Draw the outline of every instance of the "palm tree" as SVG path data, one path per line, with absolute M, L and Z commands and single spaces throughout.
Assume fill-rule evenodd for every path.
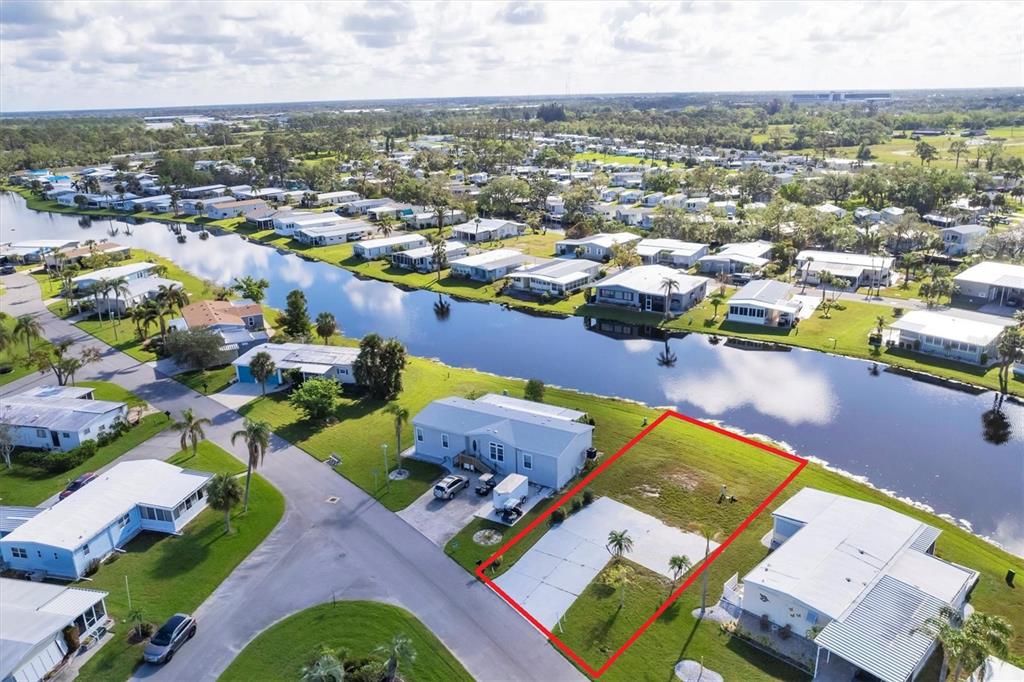
M 395 231 L 395 219 L 391 214 L 383 213 L 378 219 L 378 232 L 384 237 L 388 237 Z
M 230 518 L 231 511 L 242 500 L 242 489 L 235 477 L 226 473 L 218 473 L 206 484 L 206 493 L 209 506 L 215 510 L 224 512 L 225 533 L 231 533 Z
M 673 277 L 665 277 L 661 280 L 660 289 L 665 293 L 664 308 L 664 319 L 667 320 L 670 314 L 670 310 L 672 295 L 679 290 L 680 286 L 679 282 Z
M 202 426 L 212 424 L 211 420 L 204 418 L 197 418 L 191 408 L 189 408 L 183 411 L 181 420 L 174 423 L 172 426 L 175 430 L 181 432 L 180 444 L 183 451 L 186 447 L 190 443 L 193 456 L 197 454 L 198 443 L 205 439 L 205 433 Z
M 1009 643 L 1013 635 L 1013 628 L 1003 617 L 974 612 L 965 621 L 959 612 L 948 607 L 943 607 L 937 616 L 928 619 L 920 630 L 929 636 L 937 639 L 942 646 L 943 656 L 939 679 L 946 680 L 949 667 L 953 667 L 952 680 L 958 682 L 965 671 L 973 671 L 980 667 L 990 655 L 1003 657 L 1008 654 Z
M 343 682 L 345 674 L 343 657 L 334 650 L 328 647 L 323 647 L 318 654 L 316 659 L 309 665 L 303 667 L 300 672 L 302 682 Z
M 710 551 L 710 542 L 718 537 L 718 532 L 706 526 L 701 525 L 697 525 L 696 530 L 706 541 L 705 555 L 702 562 L 705 567 L 701 574 L 702 582 L 702 588 L 700 618 L 703 618 L 706 609 L 708 571 L 706 568 Z
M 670 593 L 674 590 L 679 579 L 683 575 L 692 568 L 692 563 L 688 557 L 684 555 L 673 555 L 669 561 L 669 567 L 672 574 L 672 579 Z
M 437 274 L 437 281 L 440 282 L 442 270 L 448 267 L 448 261 L 446 244 L 443 238 L 438 238 L 434 240 L 432 248 L 432 258 Z
M 32 315 L 25 314 L 18 317 L 15 322 L 11 335 L 15 340 L 22 340 L 26 345 L 27 351 L 30 355 L 32 351 L 32 341 L 41 337 L 44 333 L 44 329 L 41 323 Z
M 412 663 L 416 658 L 416 652 L 410 639 L 404 635 L 396 635 L 389 644 L 377 647 L 376 653 L 386 656 L 384 680 L 390 682 L 398 679 L 400 662 Z
M 252 472 L 263 462 L 269 445 L 272 431 L 269 424 L 265 422 L 245 419 L 243 423 L 244 428 L 233 433 L 231 437 L 232 446 L 238 438 L 243 439 L 247 447 L 248 459 L 245 487 L 243 511 L 247 511 L 248 506 L 251 478 Z
M 960 156 L 969 152 L 968 144 L 961 140 L 956 140 L 951 143 L 947 151 L 955 156 L 955 168 L 958 168 Z
M 181 309 L 189 303 L 189 295 L 179 284 L 171 284 L 169 285 L 159 285 L 156 295 L 156 299 L 161 303 L 173 314 L 176 308 L 180 314 Z
M 115 340 L 118 341 L 118 329 L 121 318 L 120 300 L 122 296 L 126 297 L 130 295 L 127 279 L 120 277 L 106 282 L 107 288 L 105 294 L 113 294 L 115 301 L 114 309 L 117 315 L 117 319 L 114 324 Z M 108 311 L 108 317 L 111 315 Z
M 169 312 L 162 303 L 154 298 L 145 302 L 141 307 L 142 312 L 140 314 L 144 331 L 148 332 L 148 329 L 151 324 L 157 324 L 160 330 L 161 339 L 165 339 L 166 335 L 166 322 L 165 317 Z
M 627 586 L 632 583 L 633 572 L 631 568 L 625 564 L 614 563 L 607 568 L 602 577 L 603 582 L 619 592 L 619 609 L 623 609 Z
M 401 470 L 401 436 L 404 425 L 407 424 L 410 414 L 408 409 L 394 402 L 386 408 L 386 411 L 393 416 L 396 440 L 396 455 L 399 465 L 399 470 Z
M 632 551 L 633 547 L 633 539 L 628 535 L 628 530 L 614 531 L 609 532 L 606 548 L 612 556 L 614 561 L 618 561 L 626 554 Z
M 317 335 L 322 338 L 326 346 L 331 337 L 338 331 L 338 327 L 335 316 L 332 313 L 324 311 L 319 313 L 317 317 L 315 326 Z
M 811 269 L 811 265 L 814 261 L 814 257 L 807 257 L 806 261 L 804 265 L 804 275 L 802 279 L 802 284 L 801 295 L 805 292 L 807 283 L 807 279 Z
M 267 379 L 276 372 L 276 366 L 270 354 L 264 351 L 257 352 L 250 363 L 249 370 L 254 379 L 260 383 L 261 387 L 261 393 L 264 397 L 266 394 L 265 388 Z
M 720 289 L 717 290 L 709 296 L 709 301 L 713 307 L 713 321 L 717 319 L 717 312 L 719 308 L 725 301 L 726 297 L 723 291 Z

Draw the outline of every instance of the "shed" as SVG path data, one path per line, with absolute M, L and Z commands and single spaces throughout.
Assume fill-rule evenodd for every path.
M 526 476 L 520 474 L 512 473 L 503 478 L 493 490 L 492 495 L 493 506 L 497 510 L 503 509 L 509 501 L 520 499 L 527 496 L 529 480 Z

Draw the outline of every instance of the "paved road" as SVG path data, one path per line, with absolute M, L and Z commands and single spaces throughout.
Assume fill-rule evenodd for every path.
M 440 549 L 361 490 L 301 450 L 276 437 L 261 472 L 287 499 L 285 517 L 268 537 L 195 612 L 200 623 L 199 634 L 179 656 L 162 668 L 144 666 L 135 673 L 138 678 L 214 680 L 252 638 L 271 624 L 299 610 L 334 599 L 371 599 L 399 605 L 411 611 L 455 654 L 471 674 L 479 680 L 578 680 L 584 678 L 530 625 L 496 595 L 444 555 Z M 243 460 L 240 450 L 231 447 L 230 434 L 241 427 L 241 416 L 106 345 L 44 310 L 36 282 L 25 274 L 3 277 L 6 288 L 4 311 L 12 315 L 36 313 L 50 339 L 69 337 L 79 346 L 102 347 L 102 361 L 87 368 L 78 379 L 113 381 L 159 408 L 176 414 L 188 407 L 214 423 L 207 430 L 208 439 Z M 0 388 L 0 396 L 52 379 L 33 374 Z M 333 505 L 326 500 L 334 495 L 341 499 Z M 145 452 L 137 448 L 130 456 Z

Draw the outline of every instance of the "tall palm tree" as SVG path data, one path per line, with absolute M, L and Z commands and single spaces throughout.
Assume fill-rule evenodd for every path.
M 724 303 L 726 298 L 724 293 L 721 289 L 717 290 L 708 297 L 713 309 L 713 316 L 712 320 L 716 320 L 719 307 Z
M 609 532 L 606 548 L 612 556 L 614 561 L 618 561 L 626 554 L 632 551 L 633 547 L 633 541 L 627 530 L 617 531 L 614 530 Z
M 231 510 L 242 500 L 242 489 L 235 477 L 226 473 L 218 473 L 206 485 L 206 493 L 209 506 L 214 510 L 224 512 L 225 528 L 225 533 L 231 533 L 230 518 Z
M 181 432 L 180 443 L 182 451 L 190 444 L 193 456 L 197 454 L 198 443 L 205 439 L 204 425 L 211 425 L 212 423 L 210 419 L 196 417 L 192 409 L 189 408 L 183 411 L 181 420 L 174 423 L 172 426 L 175 430 Z
M 266 392 L 265 388 L 268 378 L 276 372 L 276 365 L 271 355 L 264 351 L 259 351 L 254 356 L 250 363 L 249 370 L 253 378 L 261 384 L 261 394 L 265 396 Z
M 170 313 L 167 308 L 157 299 L 152 299 L 145 302 L 141 307 L 142 311 L 141 315 L 144 330 L 148 331 L 150 325 L 155 324 L 159 327 L 162 340 L 166 338 L 166 321 L 165 316 Z
M 179 284 L 171 284 L 169 285 L 159 285 L 156 295 L 156 299 L 169 309 L 172 315 L 176 308 L 179 313 L 183 307 L 189 304 L 189 295 Z
M 396 441 L 396 458 L 399 464 L 399 470 L 401 470 L 401 436 L 404 425 L 407 424 L 410 414 L 408 409 L 396 403 L 393 403 L 386 408 L 387 412 L 393 416 Z
M 115 309 L 117 318 L 114 324 L 115 340 L 118 340 L 118 329 L 121 318 L 121 314 L 120 301 L 122 296 L 127 298 L 131 293 L 126 278 L 120 277 L 107 281 L 107 294 L 113 294 L 115 302 L 114 311 Z M 108 318 L 110 314 L 108 311 Z
M 243 510 L 247 512 L 252 472 L 263 462 L 269 445 L 272 432 L 267 422 L 245 419 L 243 423 L 243 429 L 234 432 L 231 437 L 232 446 L 240 438 L 246 443 L 248 457 Z
M 322 338 L 326 345 L 329 340 L 338 330 L 338 326 L 335 316 L 329 312 L 324 311 L 319 313 L 316 319 L 315 327 L 317 335 Z
M 381 214 L 378 220 L 378 232 L 384 237 L 389 237 L 395 230 L 395 218 L 389 214 Z
M 27 351 L 30 355 L 32 351 L 32 341 L 41 338 L 44 332 L 42 324 L 32 315 L 25 314 L 17 317 L 11 335 L 16 340 L 22 340 L 26 345 Z
M 674 590 L 679 579 L 683 575 L 691 569 L 693 565 L 689 558 L 684 555 L 673 555 L 669 561 L 669 567 L 672 574 L 672 579 L 670 593 Z
M 664 308 L 664 319 L 667 320 L 670 314 L 670 308 L 672 295 L 679 290 L 680 286 L 679 282 L 674 277 L 665 277 L 661 280 L 660 289 L 665 293 Z
M 410 639 L 404 635 L 396 635 L 389 643 L 378 647 L 375 652 L 386 656 L 384 679 L 388 682 L 392 682 L 399 679 L 399 667 L 402 662 L 412 663 L 416 658 L 416 652 Z
M 943 656 L 939 679 L 946 680 L 949 667 L 953 667 L 952 681 L 958 682 L 965 671 L 970 672 L 981 666 L 990 655 L 1002 657 L 1007 655 L 1013 632 L 1012 626 L 1002 617 L 978 612 L 974 612 L 965 621 L 959 612 L 948 607 L 943 607 L 937 616 L 928 619 L 919 630 L 936 639 L 942 644 Z
M 707 526 L 701 525 L 696 525 L 695 530 L 706 540 L 705 554 L 702 563 L 705 567 L 701 574 L 702 588 L 700 618 L 702 618 L 706 610 L 707 590 L 708 572 L 706 566 L 710 552 L 710 542 L 714 540 L 718 537 L 719 533 Z

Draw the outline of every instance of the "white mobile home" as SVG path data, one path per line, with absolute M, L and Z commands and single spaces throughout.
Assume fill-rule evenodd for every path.
M 422 272 L 431 272 L 436 270 L 434 255 L 434 249 L 432 245 L 391 253 L 391 262 L 397 267 Z M 446 260 L 449 264 L 453 260 L 461 258 L 467 255 L 468 249 L 464 243 L 456 241 L 445 241 L 444 245 Z
M 995 362 L 998 358 L 997 348 L 999 339 L 1004 330 L 1015 322 L 1010 318 L 958 309 L 941 310 L 914 310 L 906 313 L 890 325 L 889 329 L 894 331 L 889 340 L 898 347 L 953 360 L 986 366 Z
M 159 460 L 148 459 L 120 462 L 77 491 L 24 523 L 0 540 L 0 555 L 10 569 L 75 581 L 84 575 L 90 563 L 102 560 L 144 530 L 178 534 L 207 504 L 204 488 L 213 474 L 183 469 Z
M 850 288 L 855 289 L 862 286 L 878 286 L 885 287 L 891 285 L 895 274 L 893 270 L 894 258 L 888 256 L 808 250 L 803 250 L 797 256 L 797 280 L 817 285 L 820 281 L 821 273 L 827 271 L 835 277 L 845 280 Z
M 705 274 L 733 274 L 746 271 L 758 272 L 768 264 L 772 248 L 771 242 L 760 240 L 752 242 L 732 243 L 723 245 L 716 253 L 703 256 L 698 259 L 699 271 Z
M 386 257 L 395 251 L 419 248 L 427 246 L 428 242 L 426 238 L 417 234 L 402 234 L 393 236 L 368 240 L 356 243 L 353 250 L 355 256 L 368 260 Z
M 286 210 L 275 213 L 272 222 L 275 233 L 284 236 L 294 236 L 297 230 L 314 227 L 333 226 L 345 224 L 347 221 L 333 213 L 316 213 L 294 210 Z
M 336 205 L 359 200 L 360 196 L 357 192 L 346 190 L 340 191 L 317 193 L 312 204 L 316 206 Z
M 330 378 L 342 384 L 355 384 L 354 364 L 359 354 L 359 348 L 293 343 L 271 343 L 254 347 L 233 361 L 239 383 L 258 383 L 250 369 L 253 358 L 262 351 L 270 355 L 275 365 L 275 371 L 266 381 L 267 386 L 275 386 L 287 383 L 286 371 L 296 369 L 300 371 L 304 378 Z
M 708 253 L 708 245 L 665 238 L 643 239 L 637 243 L 636 251 L 644 264 L 656 264 L 686 268 L 692 267 L 697 261 Z
M 958 290 L 957 297 L 972 303 L 996 303 L 1000 305 L 1019 308 L 1024 306 L 1024 265 L 1017 265 L 992 261 L 986 261 L 971 267 L 953 278 Z
M 321 246 L 363 239 L 374 233 L 376 229 L 374 225 L 361 221 L 347 220 L 338 223 L 305 227 L 298 229 L 294 232 L 294 238 L 301 243 L 317 246 Z
M 792 327 L 797 323 L 803 304 L 798 300 L 791 299 L 790 294 L 791 287 L 788 283 L 767 279 L 751 281 L 740 289 L 728 302 L 727 321 L 778 327 Z
M 152 277 L 157 267 L 155 263 L 141 262 L 105 268 L 72 278 L 71 283 L 74 291 L 83 291 L 104 280 L 110 281 L 123 279 L 129 282 Z
M 215 219 L 223 219 L 243 216 L 247 218 L 254 214 L 267 212 L 270 208 L 262 199 L 249 199 L 248 200 L 221 202 L 205 207 L 206 216 Z
M 453 227 L 452 238 L 467 243 L 485 242 L 515 237 L 522 233 L 526 228 L 525 224 L 507 220 L 493 219 L 482 219 L 476 219 Z
M 551 259 L 516 270 L 508 275 L 512 288 L 536 294 L 547 294 L 558 297 L 567 296 L 588 286 L 597 278 L 600 268 L 598 263 L 583 259 Z
M 515 249 L 493 249 L 451 261 L 451 275 L 455 277 L 461 277 L 484 282 L 492 282 L 503 277 L 524 265 L 533 263 L 540 260 L 526 255 Z
M 4 398 L 0 404 L 0 421 L 11 426 L 13 443 L 17 446 L 35 449 L 68 451 L 80 445 L 87 440 L 95 440 L 109 431 L 127 416 L 126 403 L 93 399 L 94 389 L 87 387 L 40 386 Z
M 419 212 L 410 214 L 402 215 L 401 219 L 409 229 L 437 228 L 437 214 L 433 212 Z M 464 223 L 467 219 L 465 212 L 458 209 L 449 209 L 445 214 L 443 218 L 443 226 L 449 226 Z
M 584 413 L 534 402 L 490 394 L 475 400 L 453 397 L 434 401 L 413 417 L 414 439 L 414 457 L 451 467 L 458 456 L 464 455 L 481 461 L 501 475 L 518 474 L 525 476 L 533 483 L 555 489 L 560 489 L 582 470 L 588 449 L 592 444 L 593 426 L 579 422 Z
M 952 256 L 957 256 L 978 251 L 981 247 L 981 242 L 989 231 L 988 227 L 975 224 L 968 224 L 941 228 L 939 232 L 945 245 L 945 253 Z
M 614 254 L 614 248 L 623 244 L 641 241 L 641 236 L 626 232 L 620 233 L 601 233 L 577 239 L 566 239 L 556 242 L 556 255 L 580 257 L 600 262 L 608 262 Z
M 707 293 L 708 279 L 684 274 L 674 269 L 660 265 L 643 265 L 624 270 L 615 275 L 597 282 L 595 286 L 596 291 L 595 302 L 599 304 L 628 308 L 640 311 L 659 313 L 667 312 L 671 315 L 679 315 L 701 301 Z M 671 294 L 671 299 L 666 302 L 666 290 L 663 283 L 667 280 L 675 281 L 676 285 Z

